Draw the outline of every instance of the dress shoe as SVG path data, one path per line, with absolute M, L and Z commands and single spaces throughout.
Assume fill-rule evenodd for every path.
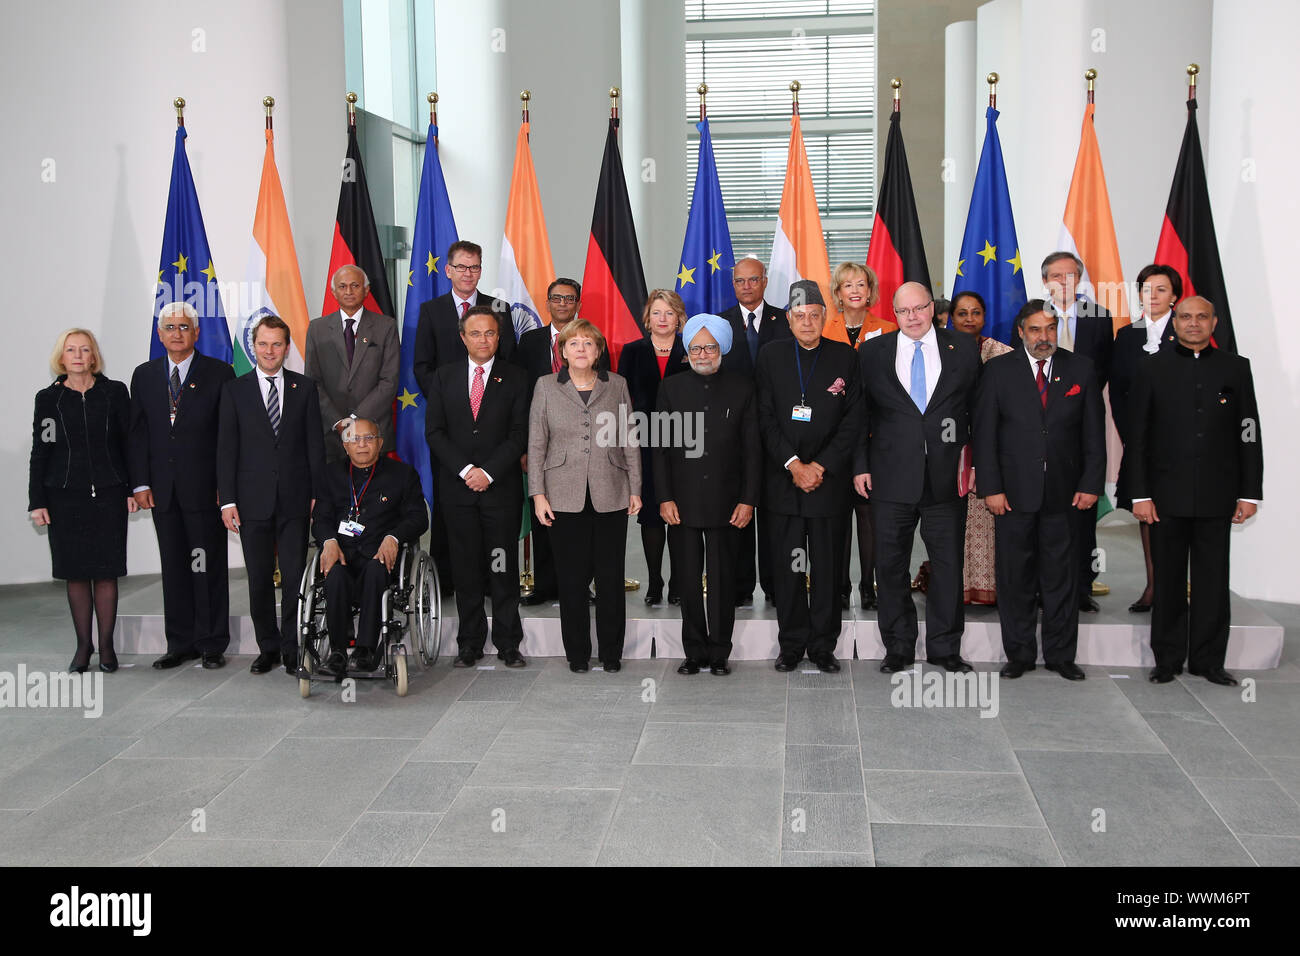
M 118 671 L 119 664 L 115 657 L 105 661 L 101 654 L 101 658 L 98 666 L 100 671 L 107 673 L 112 673 Z
M 648 606 L 655 606 L 662 603 L 662 591 L 653 588 L 649 588 L 644 598 L 644 603 Z
M 474 667 L 483 655 L 471 651 L 464 651 L 455 658 L 454 667 L 463 668 Z
M 166 653 L 152 663 L 152 667 L 156 669 L 170 669 L 181 665 L 189 661 L 198 659 L 202 656 L 197 651 L 176 653 L 170 652 Z
M 587 673 L 589 669 L 589 665 L 585 662 L 570 662 L 569 665 L 570 672 L 579 673 Z
M 1181 671 L 1180 669 L 1169 667 L 1156 666 L 1149 672 L 1148 677 L 1149 682 L 1162 684 L 1171 682 Z
M 1194 676 L 1203 677 L 1212 683 L 1224 686 L 1235 686 L 1239 683 L 1236 678 L 1220 666 L 1202 670 L 1188 668 L 1188 673 Z
M 80 664 L 74 659 L 69 665 L 67 669 L 69 673 L 84 673 L 88 668 L 88 662 L 85 664 Z
M 841 593 L 841 606 L 843 610 L 848 610 L 851 606 L 851 595 L 849 592 Z
M 497 657 L 504 662 L 505 666 L 511 668 L 522 668 L 526 666 L 526 661 L 517 649 L 513 649 L 498 653 Z
M 621 669 L 621 661 L 617 660 L 603 663 L 603 668 L 606 673 L 618 673 Z
M 1036 669 L 1036 664 L 1022 661 L 1009 661 L 1000 669 L 1000 676 L 1007 679 L 1016 679 L 1020 677 L 1025 673 Z
M 520 599 L 520 605 L 529 607 L 534 606 L 551 603 L 557 599 L 556 595 L 535 591 L 530 594 Z
M 725 676 L 731 674 L 731 669 L 726 661 L 721 662 L 716 662 L 710 665 L 710 674 L 716 676 Z
M 384 665 L 378 648 L 364 648 L 358 647 L 354 656 L 354 662 L 357 669 L 363 672 L 373 672 L 380 669 Z
M 752 592 L 751 593 L 738 595 L 735 601 L 735 607 L 739 609 L 742 608 L 752 608 L 754 605 L 754 600 Z
M 832 653 L 827 653 L 810 659 L 822 673 L 836 673 L 841 670 L 841 666 Z
M 225 666 L 226 660 L 223 653 L 219 652 L 204 652 L 202 655 L 202 667 L 205 669 L 218 669 Z
M 267 673 L 281 663 L 281 655 L 277 652 L 263 652 L 258 654 L 250 667 L 250 673 L 257 674 L 262 674 Z
M 940 657 L 928 657 L 927 660 L 931 665 L 943 667 L 947 671 L 957 673 L 964 673 L 971 672 L 973 669 L 971 665 L 963 660 L 957 653 Z
M 860 601 L 861 609 L 866 610 L 876 610 L 878 606 L 876 593 L 874 589 L 864 589 L 860 590 Z
M 681 602 L 681 599 L 679 595 L 670 591 L 667 599 L 669 604 L 675 606 L 680 606 Z
M 1099 604 L 1089 596 L 1080 597 L 1079 604 L 1079 611 L 1089 613 L 1097 613 L 1101 610 Z
M 1140 599 L 1129 606 L 1128 611 L 1131 613 L 1149 613 L 1152 609 L 1152 604 L 1149 602 L 1144 602 Z
M 1067 680 L 1076 681 L 1084 680 L 1086 676 L 1083 670 L 1072 661 L 1065 661 L 1058 663 L 1049 663 L 1045 664 L 1046 669 L 1057 673 Z
M 347 659 L 345 653 L 340 650 L 335 650 L 330 652 L 323 663 L 324 669 L 331 674 L 345 674 L 347 667 Z
M 895 673 L 905 670 L 913 665 L 914 661 L 906 659 L 902 655 L 887 653 L 879 669 L 883 673 Z
M 789 672 L 794 671 L 798 666 L 801 660 L 791 655 L 780 655 L 776 660 L 774 667 L 779 672 Z
M 677 674 L 686 676 L 698 674 L 700 670 L 701 666 L 699 662 L 690 658 L 686 658 L 683 662 L 677 669 Z

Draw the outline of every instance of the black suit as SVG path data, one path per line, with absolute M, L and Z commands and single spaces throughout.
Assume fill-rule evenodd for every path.
M 1037 661 L 1035 593 L 1041 593 L 1043 610 L 1042 641 L 1044 661 L 1053 665 L 1074 662 L 1078 630 L 1078 566 L 1074 554 L 1070 515 L 1075 492 L 1100 495 L 1104 487 L 1106 453 L 1103 403 L 1091 361 L 1061 348 L 1044 369 L 1048 395 L 1044 406 L 1029 355 L 1022 347 L 986 362 L 978 385 L 973 440 L 975 470 L 981 496 L 1005 494 L 1011 511 L 995 518 L 997 593 L 1003 643 L 1008 660 L 1032 664 Z
M 854 448 L 861 435 L 861 407 L 857 356 L 847 344 L 822 338 L 818 350 L 805 350 L 792 338 L 770 342 L 760 351 L 756 371 L 760 431 L 764 448 L 762 506 L 771 521 L 771 556 L 777 604 L 781 655 L 798 661 L 806 651 L 812 659 L 833 653 L 840 633 L 839 585 L 842 548 L 838 522 L 844 520 L 850 491 Z M 806 464 L 817 463 L 825 467 L 822 483 L 810 493 L 797 488 L 785 463 L 794 457 Z M 792 414 L 795 405 L 811 407 L 811 420 L 794 421 Z M 805 590 L 805 572 L 811 576 L 811 593 Z
M 223 387 L 218 438 L 218 486 L 222 505 L 237 505 L 241 524 L 239 534 L 248 572 L 250 609 L 261 653 L 280 652 L 287 665 L 296 661 L 298 588 L 304 570 L 312 500 L 320 497 L 324 484 L 324 449 L 319 400 L 314 382 L 303 375 L 284 369 L 283 387 L 279 391 L 280 427 L 278 435 L 273 431 L 258 379 L 261 370 L 257 369 L 227 382 Z M 277 555 L 282 579 L 280 623 L 277 628 L 273 576 Z
M 711 375 L 684 374 L 667 377 L 659 390 L 658 407 L 662 421 L 700 422 L 703 430 L 687 434 L 683 423 L 680 440 L 670 440 L 655 449 L 653 459 L 657 500 L 647 500 L 644 506 L 656 509 L 664 501 L 675 501 L 681 523 L 667 527 L 673 565 L 681 575 L 682 640 L 687 658 L 724 664 L 731 653 L 735 612 L 734 587 L 735 529 L 729 523 L 737 504 L 756 505 L 759 497 L 762 456 L 753 383 L 745 376 L 722 369 Z M 707 602 L 700 583 L 706 570 L 709 576 Z
M 1229 554 L 1231 522 L 1238 499 L 1262 500 L 1263 459 L 1258 410 L 1249 360 L 1211 347 L 1197 354 L 1179 344 L 1149 358 L 1132 391 L 1129 438 L 1123 464 L 1127 485 L 1134 499 L 1153 499 L 1158 521 L 1151 525 L 1151 548 L 1154 571 L 1154 590 L 1151 640 L 1157 666 L 1180 670 L 1185 659 L 1193 670 L 1204 671 L 1223 666 L 1229 634 Z M 1191 571 L 1190 613 L 1185 590 L 1189 558 Z
M 484 380 L 484 392 L 476 419 L 470 405 L 470 360 L 443 365 L 433 376 L 426 414 L 427 443 L 440 466 L 439 487 L 454 559 L 452 563 L 459 620 L 458 642 L 462 654 L 481 656 L 488 635 L 483 596 L 490 589 L 492 601 L 492 641 L 499 654 L 518 649 L 523 633 L 518 611 L 519 595 L 518 542 L 524 496 L 520 459 L 527 449 L 528 386 L 526 373 L 497 356 Z M 493 480 L 483 492 L 470 491 L 459 472 L 471 465 L 481 468 Z
M 757 360 L 757 351 L 773 340 L 792 338 L 786 312 L 764 301 L 756 314 L 761 313 L 756 342 L 750 339 L 747 328 L 749 310 L 739 304 L 722 312 L 721 316 L 731 324 L 733 334 L 732 347 L 723 359 L 723 370 L 733 371 L 752 378 Z M 775 595 L 771 569 L 771 547 L 767 526 L 757 510 L 753 519 L 745 528 L 735 530 L 737 565 L 735 576 L 737 599 L 748 604 L 757 583 L 766 595 Z
M 195 352 L 180 390 L 174 424 L 171 417 L 170 362 L 166 356 L 139 365 L 134 372 L 131 385 L 131 424 L 128 466 L 132 488 L 148 486 L 154 498 L 153 519 L 159 547 L 163 584 L 165 630 L 169 654 L 222 653 L 230 643 L 227 541 L 217 501 L 217 437 L 222 386 L 235 377 L 231 365 Z M 203 554 L 203 564 L 195 564 L 195 549 Z
M 1145 350 L 1147 338 L 1146 324 L 1133 324 L 1119 329 L 1114 344 L 1109 391 L 1112 416 L 1118 434 L 1122 443 L 1127 444 L 1130 399 L 1137 380 L 1144 372 L 1145 363 L 1152 355 Z M 1131 510 L 1131 495 L 1126 485 L 1124 473 L 1122 468 L 1116 490 L 1118 506 Z M 1171 314 L 1160 339 L 1159 351 L 1172 350 L 1177 340 L 1173 327 Z
M 859 351 L 865 410 L 865 440 L 861 443 L 854 472 L 871 474 L 880 628 L 887 653 L 913 661 L 918 633 L 916 608 L 910 592 L 909 564 L 917 521 L 930 559 L 931 576 L 927 597 L 927 657 L 935 658 L 959 653 L 964 624 L 963 589 L 964 542 L 967 507 L 957 483 L 963 447 L 969 442 L 971 416 L 981 364 L 975 338 L 952 330 L 934 329 L 941 369 L 923 414 L 899 380 L 895 362 L 901 331 L 886 333 L 862 343 Z
M 418 474 L 409 464 L 380 456 L 369 469 L 354 468 L 348 460 L 333 462 L 326 467 L 323 492 L 312 513 L 312 531 L 319 548 L 332 539 L 339 545 L 344 561 L 332 567 L 325 579 L 328 630 L 332 649 L 345 651 L 352 637 L 351 606 L 356 602 L 360 607 L 356 645 L 370 650 L 378 647 L 382 596 L 391 578 L 385 566 L 375 557 L 385 537 L 392 535 L 400 545 L 416 542 L 428 527 L 427 508 Z M 339 532 L 340 523 L 351 518 L 365 528 L 359 535 L 351 536 Z

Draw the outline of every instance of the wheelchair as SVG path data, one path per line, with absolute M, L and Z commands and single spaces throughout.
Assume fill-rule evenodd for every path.
M 408 691 L 408 645 L 412 645 L 422 667 L 429 670 L 437 661 L 441 645 L 442 601 L 436 568 L 430 556 L 414 544 L 401 544 L 387 590 L 382 594 L 378 651 L 382 662 L 378 670 L 371 673 L 361 672 L 333 673 L 324 663 L 331 650 L 326 618 L 325 576 L 320 573 L 320 555 L 318 551 L 310 556 L 300 585 L 298 619 L 299 689 L 302 698 L 309 698 L 313 680 L 341 682 L 345 676 L 361 679 L 387 679 L 395 685 L 397 696 L 404 697 Z M 354 617 L 360 609 L 354 604 L 352 610 Z

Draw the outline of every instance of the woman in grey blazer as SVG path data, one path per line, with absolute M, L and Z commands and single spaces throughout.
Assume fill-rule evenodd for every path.
M 624 568 L 628 515 L 635 515 L 641 508 L 641 461 L 631 423 L 633 407 L 624 377 L 597 369 L 597 362 L 607 347 L 602 333 L 588 321 L 575 319 L 559 334 L 558 343 L 564 368 L 537 381 L 530 413 L 528 460 L 529 489 L 538 521 L 550 529 L 559 589 L 562 636 L 570 668 L 575 673 L 587 672 L 591 655 L 590 620 L 587 585 L 595 575 L 598 656 L 607 673 L 620 670 L 625 628 Z

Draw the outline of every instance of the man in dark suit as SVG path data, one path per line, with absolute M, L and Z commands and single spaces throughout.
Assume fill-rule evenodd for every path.
M 527 377 L 523 371 L 498 357 L 497 342 L 510 323 L 488 306 L 472 307 L 460 322 L 467 360 L 441 366 L 430 384 L 426 422 L 428 444 L 440 466 L 439 488 L 454 554 L 453 570 L 459 621 L 457 667 L 471 667 L 482 657 L 488 634 L 483 596 L 490 590 L 492 602 L 492 641 L 506 667 L 523 667 L 526 663 L 519 650 L 523 634 L 519 613 L 518 543 L 523 497 L 520 460 L 526 449 L 528 428 Z
M 720 313 L 731 325 L 733 346 L 723 359 L 723 370 L 742 374 L 752 380 L 759 350 L 772 340 L 792 338 L 785 311 L 767 303 L 764 296 L 768 281 L 763 263 L 754 257 L 745 257 L 735 263 L 732 279 L 738 305 Z M 770 561 L 770 545 L 761 516 L 756 514 L 754 520 L 735 531 L 737 565 L 736 576 L 736 607 L 752 606 L 755 585 L 760 583 L 769 605 L 774 594 Z
M 687 344 L 691 373 L 666 377 L 660 387 L 656 412 L 659 441 L 652 456 L 659 512 L 666 524 L 673 565 L 681 581 L 682 637 L 685 659 L 677 673 L 691 676 L 707 665 L 713 675 L 728 675 L 735 614 L 733 570 L 736 531 L 750 523 L 759 494 L 762 458 L 753 385 L 747 376 L 721 368 L 733 344 L 730 324 L 718 315 L 702 314 L 692 317 L 683 328 L 683 339 Z M 707 572 L 709 580 L 707 600 L 703 591 L 702 576 Z
M 1077 284 L 1083 279 L 1084 269 L 1082 262 L 1071 252 L 1059 251 L 1046 256 L 1041 267 L 1041 276 L 1048 295 L 1048 311 L 1058 319 L 1058 347 L 1088 357 L 1093 363 L 1099 388 L 1104 389 L 1110 378 L 1114 333 L 1111 313 L 1095 301 L 1077 292 Z M 1099 611 L 1099 606 L 1093 597 L 1093 585 L 1098 573 L 1096 538 L 1097 507 L 1084 510 L 1073 509 L 1071 516 L 1075 523 L 1076 559 L 1080 566 L 1078 599 L 1081 610 L 1092 613 Z M 1099 586 L 1099 593 L 1105 593 L 1106 589 Z
M 548 374 L 556 373 L 563 367 L 559 357 L 558 336 L 576 315 L 581 303 L 581 286 L 576 280 L 560 277 L 549 285 L 546 303 L 550 319 L 549 324 L 526 332 L 520 339 L 514 354 L 514 362 L 527 372 L 528 398 L 530 403 L 537 380 Z M 534 585 L 532 592 L 519 602 L 524 606 L 533 606 L 558 601 L 558 584 L 548 528 L 539 521 L 533 521 L 531 526 Z M 610 372 L 609 352 L 602 352 L 597 364 L 598 372 Z
M 134 498 L 140 508 L 152 509 L 161 562 L 167 652 L 153 663 L 154 668 L 167 669 L 201 657 L 204 668 L 221 668 L 230 638 L 227 545 L 217 500 L 217 433 L 222 386 L 235 377 L 230 365 L 194 351 L 199 331 L 199 313 L 188 303 L 175 302 L 163 307 L 158 320 L 158 336 L 168 354 L 137 366 L 131 381 L 131 432 L 128 463 Z
M 326 617 L 331 650 L 324 667 L 339 677 L 347 671 L 346 653 L 353 636 L 352 605 L 359 605 L 352 665 L 355 671 L 372 672 L 384 665 L 378 653 L 382 600 L 402 545 L 418 541 L 428 526 L 427 508 L 418 474 L 409 464 L 382 456 L 383 439 L 375 422 L 359 417 L 341 438 L 349 459 L 326 466 L 325 489 L 312 512 L 313 532 L 320 551 L 320 570 L 325 579 Z
M 1230 626 L 1229 559 L 1231 525 L 1243 523 L 1255 514 L 1262 495 L 1263 454 L 1258 411 L 1249 360 L 1211 346 L 1211 336 L 1218 321 L 1211 303 L 1197 295 L 1178 303 L 1173 321 L 1178 342 L 1174 349 L 1159 351 L 1149 359 L 1133 390 L 1124 463 L 1136 518 L 1150 526 L 1155 579 L 1151 642 L 1156 663 L 1149 680 L 1166 684 L 1184 669 L 1223 686 L 1237 683 L 1224 668 Z M 1190 608 L 1186 587 L 1190 555 Z
M 399 381 L 400 346 L 395 318 L 363 308 L 370 284 L 363 270 L 352 264 L 338 268 L 330 284 L 341 309 L 311 321 L 306 338 L 305 374 L 317 383 L 325 441 L 327 463 L 347 458 L 341 436 L 351 422 L 360 417 L 377 423 L 385 446 L 394 446 L 392 406 Z
M 319 400 L 313 380 L 283 367 L 289 344 L 289 328 L 278 316 L 267 314 L 254 327 L 253 342 L 258 368 L 225 384 L 222 394 L 218 444 L 218 484 L 225 528 L 240 535 L 248 576 L 250 608 L 260 652 L 249 669 L 254 674 L 266 673 L 283 661 L 287 673 L 296 675 L 298 590 L 304 569 L 311 510 L 323 490 L 324 454 Z M 277 555 L 282 579 L 280 622 L 277 627 L 273 578 Z
M 1043 608 L 1042 651 L 1047 668 L 1070 680 L 1084 680 L 1084 672 L 1074 662 L 1077 644 L 1079 605 L 1070 511 L 1092 508 L 1104 485 L 1106 455 L 1103 402 L 1090 359 L 1056 347 L 1056 316 L 1045 311 L 1044 299 L 1030 299 L 1015 319 L 1023 347 L 988 360 L 978 384 L 973 437 L 975 469 L 986 507 L 995 515 L 997 595 L 1003 645 L 1008 660 L 1000 675 L 1014 680 L 1037 665 L 1037 592 Z
M 859 349 L 865 411 L 864 441 L 859 444 L 853 487 L 873 504 L 880 628 L 887 653 L 880 669 L 889 674 L 909 667 L 914 661 L 918 627 L 908 570 L 918 520 L 931 568 L 926 609 L 928 662 L 957 673 L 972 670 L 959 654 L 964 625 L 963 579 L 966 502 L 958 481 L 963 449 L 967 445 L 981 359 L 973 336 L 933 327 L 933 301 L 926 286 L 910 281 L 897 289 L 892 303 L 899 330 L 869 339 Z
M 445 273 L 452 285 L 452 291 L 422 304 L 419 313 L 413 359 L 413 372 L 426 401 L 430 398 L 434 374 L 442 366 L 453 362 L 462 363 L 467 359 L 467 351 L 461 339 L 459 321 L 475 305 L 488 306 L 501 317 L 501 337 L 497 352 L 504 360 L 511 360 L 516 342 L 510 304 L 478 291 L 477 284 L 482 272 L 482 249 L 478 244 L 459 240 L 449 247 L 444 266 Z M 431 448 L 431 462 L 435 485 L 434 499 L 431 504 L 430 553 L 436 565 L 445 595 L 453 579 L 447 531 L 442 513 L 438 483 L 439 466 L 436 455 Z
M 860 437 L 861 409 L 856 355 L 847 344 L 822 338 L 826 307 L 817 283 L 801 279 L 791 285 L 788 323 L 794 338 L 771 342 L 760 351 L 756 371 L 759 423 L 765 455 L 761 506 L 771 522 L 771 557 L 778 617 L 780 652 L 775 665 L 777 671 L 792 671 L 806 654 L 823 673 L 841 669 L 834 655 L 841 628 L 839 589 L 842 543 L 838 523 L 844 520 L 854 448 Z

